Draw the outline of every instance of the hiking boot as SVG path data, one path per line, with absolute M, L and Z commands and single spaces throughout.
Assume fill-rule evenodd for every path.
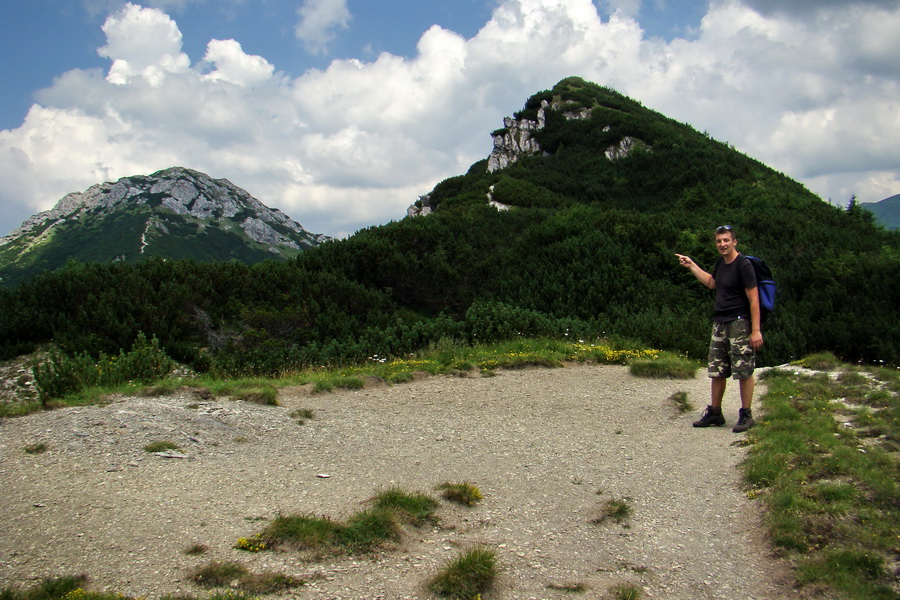
M 739 415 L 738 420 L 732 430 L 735 433 L 744 432 L 756 425 L 752 415 L 751 409 L 740 408 L 739 411 Z
M 701 415 L 701 418 L 693 423 L 693 427 L 699 427 L 720 426 L 725 424 L 725 419 L 722 413 L 721 407 L 714 407 L 710 405 L 704 411 Z

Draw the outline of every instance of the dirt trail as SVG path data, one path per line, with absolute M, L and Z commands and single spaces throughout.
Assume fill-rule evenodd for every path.
M 633 378 L 623 366 L 578 366 L 505 372 L 486 378 L 428 377 L 406 384 L 310 396 L 306 389 L 285 390 L 279 408 L 199 398 L 187 391 L 165 398 L 121 398 L 109 405 L 61 410 L 2 421 L 0 425 L 0 485 L 5 513 L 0 525 L 0 581 L 3 585 L 28 585 L 44 577 L 88 573 L 93 587 L 151 599 L 170 593 L 205 594 L 186 577 L 189 569 L 213 560 L 236 560 L 256 571 L 272 570 L 306 579 L 310 583 L 281 596 L 302 599 L 427 599 L 424 582 L 459 549 L 478 543 L 496 548 L 502 571 L 491 599 L 608 598 L 611 585 L 630 581 L 644 587 L 646 597 L 676 600 L 792 598 L 785 565 L 771 556 L 762 534 L 758 508 L 741 490 L 738 465 L 746 453 L 730 430 L 737 412 L 736 386 L 730 386 L 725 404 L 728 428 L 692 429 L 708 394 L 708 380 L 654 380 Z M 278 513 L 312 513 L 341 519 L 359 510 L 374 493 L 392 486 L 437 495 L 433 487 L 446 481 L 478 484 L 486 499 L 473 509 L 441 502 L 439 526 L 408 529 L 401 544 L 374 555 L 306 562 L 294 552 L 247 553 L 232 548 L 238 537 L 253 535 Z M 609 499 L 627 499 L 633 513 L 626 524 L 593 523 Z M 144 445 L 166 439 L 183 447 L 188 458 L 166 458 L 144 452 Z M 684 390 L 697 410 L 680 416 L 667 398 Z M 312 409 L 316 416 L 302 425 L 289 415 L 296 408 Z M 210 548 L 202 557 L 183 553 L 193 543 Z M 575 595 L 557 588 L 578 583 L 588 590 Z M 46 444 L 42 454 L 26 454 L 26 445 Z

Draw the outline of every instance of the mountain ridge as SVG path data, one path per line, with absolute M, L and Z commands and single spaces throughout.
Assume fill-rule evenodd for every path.
M 330 240 L 328 236 L 312 233 L 278 209 L 272 209 L 226 179 L 215 179 L 204 173 L 183 167 L 172 167 L 147 175 L 135 175 L 91 186 L 84 191 L 66 194 L 52 209 L 32 216 L 8 235 L 0 238 L 0 280 L 7 284 L 44 270 L 57 268 L 70 259 L 92 262 L 122 261 L 132 262 L 152 257 L 171 259 L 186 258 L 215 262 L 235 259 L 252 264 L 268 258 L 285 259 Z
M 900 193 L 877 202 L 869 203 L 864 203 L 859 205 L 875 215 L 877 221 L 888 229 L 896 230 L 900 229 Z

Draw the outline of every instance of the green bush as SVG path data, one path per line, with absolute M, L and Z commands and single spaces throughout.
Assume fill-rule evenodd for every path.
M 437 595 L 457 600 L 471 600 L 484 593 L 490 588 L 497 574 L 496 552 L 483 546 L 478 546 L 462 552 L 448 562 L 431 580 L 428 585 L 429 589 Z
M 143 333 L 139 333 L 130 352 L 120 351 L 119 355 L 107 356 L 101 352 L 99 360 L 94 360 L 89 354 L 85 353 L 68 356 L 56 350 L 51 352 L 48 362 L 34 364 L 32 369 L 35 383 L 42 402 L 79 392 L 91 387 L 106 386 L 116 386 L 131 383 L 149 384 L 167 375 L 174 368 L 174 362 L 159 348 L 159 342 L 155 337 L 148 341 Z

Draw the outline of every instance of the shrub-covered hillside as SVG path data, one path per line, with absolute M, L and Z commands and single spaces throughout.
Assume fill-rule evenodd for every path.
M 609 89 L 572 78 L 530 98 L 516 118 L 535 118 L 544 100 L 545 127 L 534 134 L 542 150 L 491 174 L 484 160 L 473 165 L 466 174 L 440 182 L 426 199 L 436 212 L 364 230 L 345 240 L 325 244 L 284 263 L 210 265 L 154 261 L 139 265 L 75 265 L 40 276 L 0 295 L 0 339 L 7 357 L 53 339 L 70 352 L 114 352 L 129 347 L 140 331 L 157 336 L 172 357 L 232 372 L 274 372 L 296 366 L 409 352 L 444 337 L 484 340 L 520 335 L 620 336 L 704 357 L 713 297 L 672 257 L 674 252 L 688 254 L 708 270 L 716 258 L 711 234 L 717 225 L 732 224 L 740 235 L 739 250 L 765 258 L 781 286 L 777 312 L 765 327 L 764 363 L 776 364 L 812 351 L 830 350 L 849 360 L 900 362 L 900 234 L 877 227 L 867 211 L 834 208 L 783 175 L 684 124 L 674 122 Z M 605 151 L 630 140 L 631 153 L 610 160 Z M 501 211 L 488 205 L 488 195 L 512 209 Z M 580 112 L 582 118 L 566 118 L 566 113 Z

